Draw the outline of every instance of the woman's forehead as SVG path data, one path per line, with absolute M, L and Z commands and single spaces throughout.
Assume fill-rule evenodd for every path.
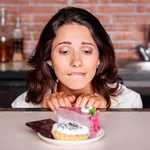
M 86 42 L 86 41 L 88 42 L 95 43 L 93 38 L 91 34 L 89 29 L 85 26 L 74 23 L 70 24 L 64 25 L 59 28 L 58 29 L 56 32 L 56 36 L 54 40 L 55 43 L 58 43 L 63 41 L 78 42 Z

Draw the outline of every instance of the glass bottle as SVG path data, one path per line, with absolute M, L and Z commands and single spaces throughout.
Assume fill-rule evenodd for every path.
M 11 42 L 9 34 L 7 30 L 6 21 L 6 12 L 5 8 L 1 8 L 0 12 L 1 16 L 0 29 L 0 62 L 7 62 L 11 60 L 12 59 L 12 55 Z
M 12 44 L 13 46 L 13 56 L 12 60 L 15 61 L 22 61 L 24 59 L 23 54 L 23 40 L 24 34 L 22 29 L 20 28 L 21 20 L 20 16 L 17 14 L 16 21 L 16 26 L 13 32 Z

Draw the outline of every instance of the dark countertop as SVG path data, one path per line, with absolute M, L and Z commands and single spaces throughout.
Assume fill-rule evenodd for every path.
M 28 66 L 26 61 L 22 61 L 24 62 L 14 62 L 0 63 L 0 79 L 11 80 L 26 80 L 27 76 L 27 71 L 30 70 L 30 67 Z

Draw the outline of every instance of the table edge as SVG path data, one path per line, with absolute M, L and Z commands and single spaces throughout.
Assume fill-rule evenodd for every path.
M 109 111 L 126 112 L 135 111 L 150 112 L 150 108 L 110 108 L 108 109 L 99 109 L 97 110 L 108 112 L 106 111 L 111 112 Z M 48 108 L 0 108 L 0 111 L 52 111 Z

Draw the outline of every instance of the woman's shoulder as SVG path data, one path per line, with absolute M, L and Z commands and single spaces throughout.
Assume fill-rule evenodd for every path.
M 25 92 L 20 95 L 13 101 L 11 105 L 13 109 L 14 108 L 40 108 L 41 107 L 40 103 L 39 105 L 35 105 L 30 102 L 28 104 L 25 100 L 25 99 L 27 95 L 27 91 Z
M 142 102 L 142 100 L 140 94 L 130 89 L 125 86 L 120 84 L 121 92 L 121 94 L 120 95 L 116 97 L 111 99 L 111 108 L 141 108 L 143 107 Z

